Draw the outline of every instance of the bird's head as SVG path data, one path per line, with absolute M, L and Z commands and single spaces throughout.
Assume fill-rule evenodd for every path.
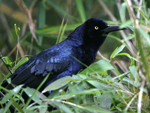
M 113 32 L 111 31 L 116 31 L 126 29 L 124 28 L 121 29 L 121 27 L 120 29 L 118 25 L 108 25 L 104 20 L 97 18 L 91 18 L 87 20 L 84 24 L 85 31 L 86 33 L 85 32 L 86 36 L 85 41 L 86 42 L 89 44 L 91 43 L 92 45 L 92 42 L 95 46 L 97 44 L 99 46 L 103 43 L 108 33 Z

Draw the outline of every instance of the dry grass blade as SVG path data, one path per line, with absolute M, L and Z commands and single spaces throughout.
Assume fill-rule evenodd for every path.
M 134 20 L 135 20 L 136 17 L 135 16 L 132 6 L 132 1 L 130 0 L 126 0 L 127 3 L 129 7 L 128 8 L 129 11 L 130 9 L 129 14 L 131 19 Z
M 34 39 L 38 42 L 37 38 L 35 34 L 35 24 L 34 24 L 32 19 L 31 12 L 33 10 L 28 10 L 28 9 L 22 0 L 14 0 L 19 7 L 22 11 L 27 17 L 28 25 Z M 33 9 L 33 6 L 32 7 Z
M 22 23 L 25 21 L 26 17 L 24 14 L 17 11 L 11 8 L 5 4 L 2 3 L 0 6 L 0 11 L 12 18 Z
M 113 13 L 110 12 L 110 11 L 102 0 L 98 0 L 99 4 L 103 7 L 105 12 L 107 12 L 107 13 L 113 21 L 117 21 L 118 20 L 114 17 Z
M 137 109 L 138 107 L 138 113 L 141 113 L 142 105 L 142 98 L 144 86 L 145 86 L 146 78 L 142 73 L 141 71 L 139 72 L 142 79 L 141 87 L 140 90 L 138 98 L 138 104 Z
M 150 27 L 144 25 L 140 25 L 143 29 L 149 32 L 150 32 Z
M 11 42 L 11 36 L 12 38 L 11 34 L 11 31 L 5 16 L 3 12 L 0 11 L 0 18 L 4 27 L 6 31 L 10 42 Z
M 24 55 L 25 55 L 23 50 L 20 44 L 18 42 L 17 47 L 17 48 L 22 58 Z
M 117 20 L 114 16 L 109 9 L 102 0 L 98 0 L 99 4 L 102 6 L 105 11 L 113 21 L 117 21 Z M 134 47 L 130 41 L 125 41 L 128 46 L 130 49 L 129 50 L 134 57 L 136 56 L 135 52 L 134 51 Z M 121 34 L 123 39 L 126 39 L 126 36 L 124 32 L 122 31 L 120 31 Z
M 138 95 L 137 93 L 135 96 L 134 94 L 134 96 L 127 105 L 125 109 L 126 112 L 129 107 L 130 109 L 130 106 L 135 99 Z

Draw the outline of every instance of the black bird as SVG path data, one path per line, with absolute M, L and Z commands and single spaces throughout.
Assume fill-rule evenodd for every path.
M 24 84 L 24 88 L 25 87 L 37 88 L 39 85 L 43 80 L 48 73 L 51 72 L 49 77 L 41 88 L 40 91 L 41 91 L 47 86 L 51 83 L 60 78 L 66 76 L 70 76 L 85 68 L 80 62 L 82 62 L 83 63 L 88 66 L 92 63 L 94 62 L 97 52 L 100 47 L 103 43 L 106 38 L 106 35 L 110 32 L 114 31 L 121 30 L 118 25 L 108 25 L 104 20 L 97 18 L 93 18 L 89 19 L 84 23 L 78 27 L 69 35 L 67 39 L 66 39 L 60 43 L 49 48 L 45 50 L 33 57 L 28 61 L 22 65 L 10 76 L 12 83 L 13 84 L 17 85 L 22 84 Z M 8 89 L 12 89 L 13 87 L 5 81 L 4 81 L 2 85 L 4 87 Z M 79 63 L 76 59 L 80 61 Z

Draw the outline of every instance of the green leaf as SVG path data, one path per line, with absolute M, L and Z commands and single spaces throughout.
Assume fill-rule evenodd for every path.
M 46 93 L 45 92 L 58 89 L 64 86 L 69 83 L 72 78 L 71 76 L 66 76 L 64 77 L 63 77 L 55 81 L 46 87 L 42 92 L 42 93 Z
M 28 87 L 22 90 L 30 97 L 32 96 L 35 91 L 36 90 Z M 36 101 L 34 102 L 40 103 L 42 101 L 38 98 L 40 97 L 36 94 L 32 97 L 32 100 Z
M 84 90 L 76 92 L 66 94 L 62 95 L 59 95 L 52 98 L 55 99 L 62 99 L 70 97 L 74 97 L 78 95 L 82 95 L 93 94 L 99 93 L 99 89 L 95 89 L 97 88 L 94 89 Z
M 59 43 L 63 40 L 63 36 L 67 26 L 67 21 L 63 28 L 60 36 Z
M 12 101 L 9 101 L 6 105 L 4 110 L 3 113 L 7 113 L 9 111 L 9 107 L 12 105 Z M 10 113 L 11 113 L 11 112 L 10 111 Z
M 126 12 L 127 3 L 125 2 L 121 4 L 120 15 L 122 22 L 125 22 Z
M 27 57 L 25 57 L 25 58 L 21 60 L 17 63 L 15 67 L 13 67 L 12 72 L 13 72 L 20 66 L 24 63 L 30 59 Z M 6 77 L 4 78 L 8 78 L 11 74 L 12 73 L 8 73 Z M 12 63 L 12 62 L 9 64 L 13 65 L 18 59 L 17 60 Z
M 40 113 L 46 113 L 47 112 L 48 104 L 44 103 L 42 103 L 41 105 L 40 103 L 39 111 L 40 109 Z
M 131 56 L 129 55 L 131 54 L 125 53 L 120 53 L 115 56 L 126 56 L 132 60 L 132 59 L 138 62 L 139 61 L 135 58 Z
M 10 91 L 14 94 L 17 94 L 21 89 L 23 86 L 24 85 L 19 85 L 12 90 Z
M 60 109 L 61 109 L 66 113 L 73 113 L 70 109 L 70 108 L 63 104 L 59 102 L 53 101 L 52 101 L 54 105 L 55 105 Z
M 16 26 L 18 25 L 14 24 L 15 32 L 18 38 L 19 36 L 19 34 L 20 28 Z
M 118 111 L 122 112 L 122 109 L 120 107 L 116 106 L 115 107 Z
M 120 47 L 115 49 L 111 55 L 110 58 L 111 60 L 119 53 L 125 48 L 125 45 L 121 45 Z
M 58 36 L 56 43 L 57 44 L 61 42 L 63 38 L 64 33 L 67 25 L 67 21 L 65 25 L 63 25 L 64 23 L 65 18 L 63 18 L 60 28 Z
M 73 18 L 75 17 L 72 16 L 63 9 L 59 6 L 61 5 L 59 5 L 55 2 L 52 0 L 46 0 L 46 2 L 50 5 L 63 16 L 65 15 L 69 20 L 73 22 Z
M 121 28 L 127 27 L 133 24 L 133 20 L 128 20 L 124 22 L 120 25 L 120 29 Z
M 109 91 L 113 90 L 112 87 L 109 86 L 109 85 L 102 83 L 101 83 L 96 80 L 87 80 L 88 84 L 89 83 L 100 90 L 104 91 L 108 91 L 109 89 Z
M 135 64 L 135 60 L 132 59 L 131 62 L 130 66 L 136 65 Z
M 81 72 L 80 74 L 89 74 L 90 75 L 91 74 L 98 73 L 109 70 L 114 69 L 114 67 L 106 60 L 100 60 L 95 63 L 91 65 Z
M 133 66 L 129 66 L 129 69 L 131 73 L 135 80 L 136 81 L 140 83 L 140 80 L 139 73 L 138 73 L 136 68 L 135 65 L 131 65 Z
M 37 93 L 46 81 L 50 75 L 50 74 L 49 72 L 46 76 L 36 89 L 27 101 L 25 105 L 24 104 L 24 108 L 25 110 L 31 101 L 32 97 L 36 94 L 37 94 Z
M 101 96 L 100 103 L 100 107 L 105 109 L 110 110 L 111 104 L 112 104 L 111 101 L 111 97 L 106 95 L 104 92 Z
M 28 107 L 28 109 L 24 110 L 25 112 L 26 113 L 46 113 L 48 105 L 44 103 L 43 103 L 39 105 L 38 104 L 33 106 Z M 38 109 L 38 112 L 37 111 Z
M 9 93 L 11 96 L 16 95 L 17 95 L 17 94 L 21 89 L 23 86 L 24 85 L 20 85 L 16 87 L 10 91 L 9 92 Z M 6 103 L 9 99 L 8 95 L 6 95 L 2 98 L 1 102 L 2 104 Z
M 86 21 L 85 10 L 84 12 L 83 2 L 82 4 L 83 0 L 75 0 L 76 5 L 81 19 L 83 23 L 84 22 Z
M 147 81 L 148 81 L 150 85 L 150 74 L 149 63 L 147 59 L 147 57 L 143 48 L 143 40 L 141 36 L 143 35 L 146 40 L 147 44 L 150 45 L 150 40 L 149 36 L 146 32 L 145 30 L 141 29 L 141 27 L 137 26 L 139 27 L 135 27 L 135 34 L 136 40 L 138 47 L 140 55 L 140 58 L 142 62 L 143 68 L 144 70 L 145 68 L 145 76 L 147 77 Z
M 8 96 L 14 105 L 16 109 L 17 108 L 21 113 L 25 113 L 24 112 L 17 102 L 14 100 L 12 96 L 8 93 L 7 94 Z
M 137 88 L 137 87 L 141 85 L 141 83 L 136 82 L 133 80 L 129 78 L 126 77 L 125 76 L 121 82 L 128 85 L 128 86 L 132 86 L 131 85 Z
M 54 31 L 58 31 L 60 30 L 60 26 L 61 25 L 57 26 L 48 27 L 36 30 L 36 32 L 49 32 L 49 33 L 53 31 L 55 33 Z M 64 30 L 68 31 L 71 31 L 75 29 L 77 27 L 83 23 L 77 23 L 75 24 L 71 24 L 67 25 L 66 29 Z M 58 33 L 59 32 L 57 32 L 57 33 Z
M 114 55 L 115 56 L 122 51 L 125 47 L 125 45 L 121 45 L 116 51 Z
M 8 57 L 6 56 L 7 57 L 2 57 L 2 59 L 6 65 L 11 67 L 12 65 L 12 63 Z
M 112 80 L 114 80 L 118 78 L 120 79 L 118 80 L 122 80 L 126 75 L 130 73 L 129 71 L 127 72 L 126 72 L 120 75 L 113 78 Z
M 37 23 L 37 28 L 43 28 L 45 24 L 46 12 L 46 10 L 45 1 L 41 1 L 39 4 L 38 12 Z M 42 36 L 38 36 L 37 38 L 39 42 L 39 45 L 43 45 L 42 44 L 43 37 Z
M 27 58 L 26 56 L 25 58 L 21 60 L 16 64 L 15 68 L 13 68 L 13 72 L 15 70 L 20 66 L 29 60 L 28 56 Z
M 111 60 L 114 58 L 114 54 L 115 54 L 118 48 L 118 46 L 112 53 L 110 57 L 110 61 Z
M 87 110 L 93 113 L 112 113 L 110 111 L 100 108 L 99 108 L 95 106 L 85 106 L 82 108 L 80 109 L 84 109 Z
M 129 40 L 133 39 L 135 36 L 133 34 L 132 36 L 126 37 L 126 38 L 121 40 L 122 43 Z
M 12 63 L 8 57 L 2 57 L 2 59 L 5 63 L 7 66 L 12 67 L 12 66 L 15 62 L 19 60 L 19 58 L 13 62 Z M 17 69 L 18 67 L 24 63 L 29 60 L 26 56 L 25 58 L 19 61 L 13 69 L 13 71 Z
M 13 89 L 2 98 L 1 102 L 2 104 L 6 104 L 5 108 L 5 109 L 3 110 L 8 112 L 10 105 L 14 104 L 13 105 L 15 106 L 15 108 L 19 109 L 17 110 L 24 113 L 22 109 L 18 103 L 17 104 L 18 98 L 21 100 L 23 100 L 21 96 L 19 95 L 18 94 L 18 93 L 21 89 L 23 85 L 20 85 L 18 86 Z M 7 104 L 5 103 L 9 103 Z
M 140 9 L 139 11 L 144 18 L 148 20 L 150 20 L 148 16 L 145 14 L 144 15 L 144 11 L 143 13 Z
M 146 30 L 142 29 L 144 28 L 138 27 L 138 29 L 137 29 L 142 37 L 144 37 L 139 39 L 142 40 L 143 40 L 143 38 L 147 41 L 144 42 L 148 45 L 150 45 L 150 37 Z
M 120 39 L 116 36 L 109 34 L 108 36 L 111 38 L 116 40 L 117 41 L 122 43 L 122 40 Z
M 56 33 L 53 33 L 53 32 L 47 33 L 47 32 L 36 32 L 36 34 L 37 36 L 48 37 L 48 38 L 54 38 L 55 39 L 58 38 L 58 32 L 56 31 Z M 63 39 L 67 38 L 67 36 L 63 36 Z M 42 48 L 41 46 L 37 48 Z M 28 40 L 26 39 L 26 40 Z M 54 31 L 55 32 L 55 31 Z M 34 43 L 33 43 L 34 44 Z M 34 46 L 35 46 L 35 45 Z M 36 45 L 37 46 L 37 45 Z

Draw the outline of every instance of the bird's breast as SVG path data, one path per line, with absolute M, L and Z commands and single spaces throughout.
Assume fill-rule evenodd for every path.
M 75 53 L 71 55 L 74 56 L 73 60 L 75 61 L 72 61 L 74 66 L 78 66 L 76 68 L 84 69 L 86 64 L 86 66 L 88 66 L 94 62 L 96 54 L 96 52 L 90 50 L 82 47 L 78 47 L 80 48 L 74 48 L 76 49 L 72 52 Z

